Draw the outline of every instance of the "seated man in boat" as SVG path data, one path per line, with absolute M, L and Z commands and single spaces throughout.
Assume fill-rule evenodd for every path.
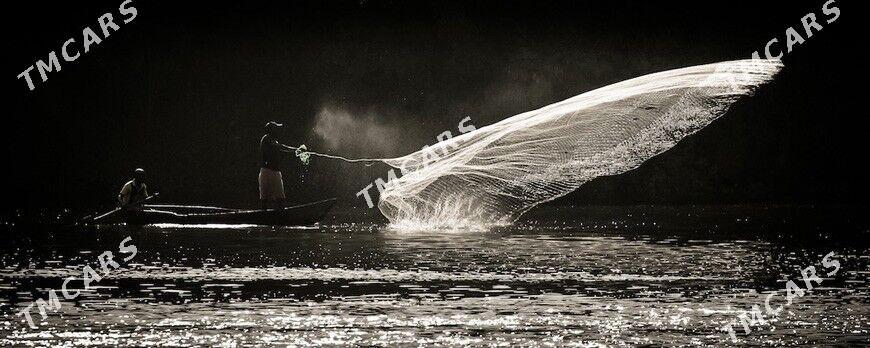
M 134 172 L 133 179 L 124 184 L 118 196 L 119 205 L 123 208 L 132 208 L 140 206 L 149 197 L 145 180 L 146 176 L 144 170 L 138 167 Z
M 259 175 L 258 179 L 261 205 L 263 209 L 283 207 L 285 198 L 284 187 L 281 169 L 282 153 L 294 152 L 296 149 L 280 143 L 276 138 L 278 128 L 283 127 L 283 125 L 276 122 L 268 122 L 265 126 L 265 135 L 261 138 L 260 145 L 261 158 Z

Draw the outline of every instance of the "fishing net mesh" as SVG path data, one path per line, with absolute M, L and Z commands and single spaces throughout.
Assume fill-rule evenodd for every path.
M 758 86 L 770 81 L 783 65 L 777 60 L 743 60 L 684 68 L 644 76 L 600 88 L 539 109 L 517 115 L 403 157 L 380 160 L 402 171 L 402 176 L 389 182 L 380 196 L 378 207 L 392 223 L 425 226 L 511 223 L 522 214 L 537 205 L 563 196 L 596 177 L 620 174 L 638 167 L 645 161 L 669 149 L 682 139 L 700 130 L 725 113 L 731 104 L 742 96 L 751 94 Z

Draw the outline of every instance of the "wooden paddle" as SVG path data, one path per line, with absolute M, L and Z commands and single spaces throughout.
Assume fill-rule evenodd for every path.
M 125 209 L 125 207 L 120 207 L 113 210 L 98 216 L 90 220 L 90 222 L 96 222 L 111 216 Z M 146 202 L 155 198 L 159 196 L 159 192 L 154 194 L 134 203 L 130 204 L 130 205 L 146 203 Z

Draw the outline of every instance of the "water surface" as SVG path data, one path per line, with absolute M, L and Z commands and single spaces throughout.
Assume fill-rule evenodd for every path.
M 486 230 L 396 231 L 378 223 L 332 223 L 310 228 L 279 228 L 252 226 L 181 226 L 40 228 L 7 225 L 0 263 L 0 345 L 222 346 L 295 345 L 336 345 L 637 346 L 725 345 L 731 341 L 721 327 L 773 291 L 784 293 L 773 302 L 784 303 L 785 280 L 792 279 L 803 287 L 800 270 L 811 265 L 823 272 L 822 257 L 833 250 L 842 269 L 763 325 L 753 326 L 750 335 L 738 334 L 741 344 L 776 346 L 854 345 L 867 342 L 870 334 L 870 259 L 865 226 L 858 222 L 819 224 L 831 217 L 813 210 L 785 216 L 796 221 L 781 225 L 782 215 L 768 210 L 669 208 L 665 209 L 555 208 L 512 226 Z M 14 314 L 51 289 L 60 289 L 65 276 L 80 276 L 85 264 L 99 269 L 97 255 L 108 250 L 120 257 L 117 244 L 128 235 L 139 253 L 73 301 L 64 300 L 60 309 L 43 320 L 34 308 L 32 314 L 38 329 L 31 329 Z

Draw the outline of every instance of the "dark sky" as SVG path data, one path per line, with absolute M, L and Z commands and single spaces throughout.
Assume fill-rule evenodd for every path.
M 134 167 L 147 168 L 153 189 L 161 191 L 164 201 L 253 207 L 257 196 L 257 146 L 265 120 L 285 121 L 284 141 L 342 155 L 375 157 L 405 155 L 435 141 L 435 137 L 469 115 L 474 125 L 481 126 L 606 85 L 653 72 L 711 62 L 747 58 L 774 36 L 783 42 L 789 25 L 803 33 L 799 19 L 814 11 L 825 28 L 785 57 L 786 68 L 779 79 L 705 130 L 630 174 L 597 180 L 556 203 L 595 204 L 773 203 L 867 204 L 869 188 L 865 178 L 868 119 L 850 91 L 867 70 L 854 62 L 865 42 L 856 39 L 856 11 L 836 1 L 843 14 L 835 23 L 825 24 L 821 1 L 760 2 L 564 1 L 359 1 L 341 2 L 319 1 L 133 1 L 139 15 L 72 63 L 63 62 L 62 71 L 50 73 L 44 84 L 35 71 L 36 90 L 12 78 L 72 37 L 80 46 L 85 25 L 99 33 L 98 16 L 110 11 L 120 23 L 119 1 L 37 3 L 6 11 L 6 88 L 13 105 L 2 127 L 7 177 L 3 198 L 4 207 L 92 207 L 109 204 Z M 292 166 L 284 175 L 296 201 L 336 196 L 346 206 L 365 204 L 353 194 L 386 172 L 386 166 L 363 167 L 319 160 L 304 169 Z

